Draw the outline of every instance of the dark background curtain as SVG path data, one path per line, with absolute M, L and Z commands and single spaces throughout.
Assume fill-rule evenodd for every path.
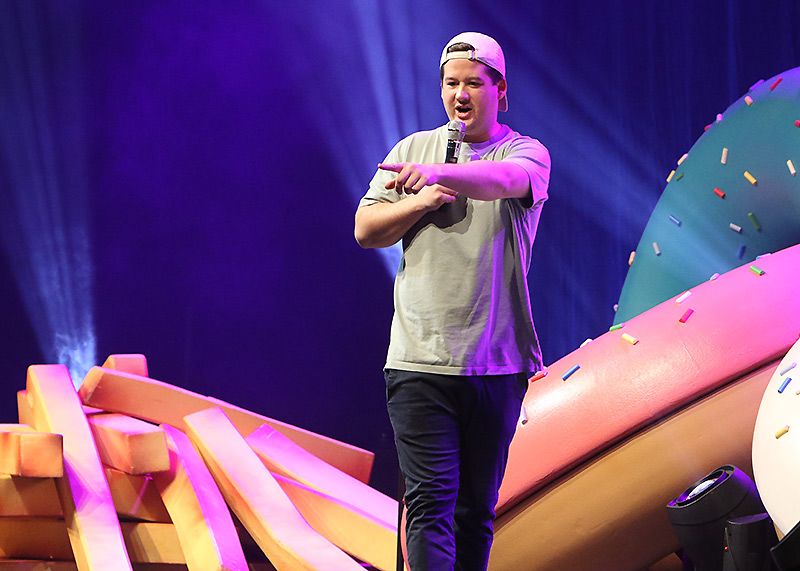
M 794 1 L 498 2 L 410 0 L 401 2 L 343 1 L 335 2 L 219 1 L 101 2 L 4 0 L 0 5 L 0 218 L 3 242 L 0 251 L 2 421 L 15 420 L 15 391 L 24 388 L 25 366 L 38 362 L 68 361 L 76 375 L 113 352 L 143 352 L 148 358 L 153 376 L 376 451 L 375 485 L 391 494 L 397 477 L 381 373 L 391 320 L 394 254 L 360 250 L 352 237 L 353 212 L 377 164 L 400 136 L 446 122 L 439 96 L 437 60 L 443 43 L 460 30 L 479 30 L 494 36 L 505 47 L 511 110 L 500 118 L 517 130 L 540 139 L 552 153 L 551 197 L 543 212 L 529 279 L 537 327 L 548 364 L 608 328 L 633 250 L 674 164 L 716 116 L 753 83 L 800 64 L 800 4 Z

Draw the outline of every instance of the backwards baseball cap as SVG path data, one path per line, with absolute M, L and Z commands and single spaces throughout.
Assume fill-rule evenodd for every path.
M 443 49 L 440 61 L 440 70 L 447 61 L 455 59 L 466 59 L 480 62 L 500 73 L 504 80 L 506 76 L 506 68 L 504 55 L 501 47 L 498 42 L 488 35 L 476 32 L 463 32 L 452 38 Z M 473 50 L 447 52 L 449 47 L 459 43 L 465 43 L 473 46 Z M 507 93 L 499 103 L 499 111 L 508 111 L 508 97 Z

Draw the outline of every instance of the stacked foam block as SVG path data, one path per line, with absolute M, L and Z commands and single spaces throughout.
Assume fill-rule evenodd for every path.
M 91 370 L 77 392 L 66 368 L 61 365 L 37 365 L 29 367 L 26 388 L 18 393 L 19 424 L 0 424 L 0 569 L 106 571 L 132 569 L 244 570 L 253 569 L 361 570 L 365 565 L 386 571 L 395 567 L 397 502 L 367 486 L 373 458 L 372 453 L 150 378 L 144 355 L 116 355 Z

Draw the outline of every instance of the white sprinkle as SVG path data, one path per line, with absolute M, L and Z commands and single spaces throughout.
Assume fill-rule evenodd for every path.
M 693 292 L 689 291 L 686 291 L 677 298 L 676 297 L 675 303 L 679 304 L 686 300 L 691 294 Z
M 796 177 L 796 170 L 791 159 L 790 159 L 788 160 L 787 161 L 787 166 L 791 175 Z
M 779 373 L 779 375 L 783 376 L 784 375 L 796 367 L 797 363 L 796 362 L 792 362 L 792 363 L 783 368 Z
M 709 279 L 709 281 L 712 281 L 717 279 L 720 275 L 719 273 L 714 273 Z
M 528 419 L 525 405 L 523 404 L 521 407 L 519 420 L 520 424 L 525 425 L 528 421 Z
M 728 148 L 724 148 L 722 149 L 721 160 L 721 164 L 725 165 L 726 163 L 727 165 L 728 152 Z
M 618 311 L 619 306 L 618 304 L 614 304 L 613 307 L 613 311 L 616 312 Z
M 688 157 L 688 153 L 684 153 L 679 159 L 678 158 L 677 165 L 681 165 L 686 159 Z
M 770 256 L 772 254 L 770 253 L 763 253 L 765 254 L 758 255 L 756 258 L 756 260 L 760 259 L 764 257 Z
M 580 346 L 580 348 L 582 348 L 587 345 L 594 340 L 591 338 L 587 338 Z
M 723 120 L 723 114 L 719 113 L 721 114 L 717 114 L 716 119 L 717 122 L 719 122 Z
M 635 251 L 631 251 L 630 256 L 629 254 L 628 264 L 630 267 L 633 263 L 635 258 L 636 251 L 634 250 Z
M 729 225 L 730 229 L 738 233 L 741 233 L 742 229 L 740 226 L 733 223 L 730 223 Z
M 652 245 L 654 251 L 656 256 L 660 256 L 661 255 L 661 251 L 657 242 L 653 242 Z

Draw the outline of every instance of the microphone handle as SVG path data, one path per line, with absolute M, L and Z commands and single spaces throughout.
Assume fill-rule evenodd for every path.
M 460 147 L 460 141 L 451 139 L 447 140 L 447 147 L 446 154 L 445 163 L 457 163 Z

